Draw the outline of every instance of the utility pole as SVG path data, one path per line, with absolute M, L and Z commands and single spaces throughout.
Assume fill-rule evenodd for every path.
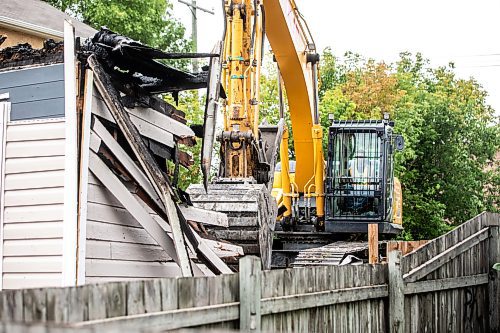
M 190 2 L 183 0 L 178 0 L 178 2 L 187 5 L 191 11 L 192 15 L 192 32 L 193 52 L 196 53 L 198 52 L 197 43 L 197 10 L 208 13 L 212 15 L 215 15 L 213 8 L 211 9 L 212 10 L 197 6 L 196 0 L 191 0 Z M 192 64 L 193 72 L 198 72 L 198 59 L 193 57 Z

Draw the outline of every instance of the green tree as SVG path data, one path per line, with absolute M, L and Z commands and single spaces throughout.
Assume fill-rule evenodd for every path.
M 137 0 L 119 1 L 121 0 L 45 0 L 50 4 L 66 12 L 96 29 L 100 29 L 102 25 L 112 30 L 148 45 L 154 47 L 171 52 L 185 52 L 191 50 L 191 42 L 184 38 L 185 29 L 183 25 L 172 17 L 172 5 L 170 1 L 166 0 L 151 0 L 147 1 Z
M 199 124 L 203 124 L 204 118 L 204 110 L 205 96 L 199 96 L 198 91 L 191 90 L 193 91 L 185 91 L 180 93 L 178 103 L 176 107 L 180 110 L 186 113 L 187 125 Z M 194 163 L 190 168 L 185 168 L 181 166 L 179 170 L 179 175 L 178 184 L 181 189 L 186 189 L 191 184 L 197 184 L 202 182 L 201 163 L 201 139 L 197 138 L 197 143 L 192 147 L 187 147 L 182 144 L 180 148 L 184 151 L 188 152 L 192 156 Z M 174 105 L 175 103 L 170 96 L 165 96 L 167 101 Z M 172 169 L 172 163 L 169 168 Z
M 404 136 L 406 143 L 405 151 L 396 155 L 396 173 L 402 182 L 404 199 L 404 222 L 406 238 L 430 238 L 438 236 L 449 229 L 451 225 L 463 222 L 481 211 L 498 209 L 498 193 L 500 173 L 494 155 L 500 148 L 500 131 L 493 110 L 485 101 L 486 93 L 476 81 L 458 79 L 453 72 L 453 66 L 432 68 L 420 54 L 402 53 L 399 61 L 392 65 L 366 60 L 354 54 L 347 54 L 343 62 L 332 56 L 330 50 L 323 56 L 322 73 L 323 90 L 320 107 L 323 126 L 328 126 L 326 114 L 333 113 L 337 119 L 359 119 L 380 118 L 382 111 L 389 112 L 396 123 L 396 131 Z

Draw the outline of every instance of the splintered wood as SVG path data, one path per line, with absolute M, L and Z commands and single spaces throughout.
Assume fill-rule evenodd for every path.
M 122 207 L 151 238 L 151 242 L 160 246 L 174 266 L 172 272 L 165 275 L 197 276 L 232 273 L 231 269 L 220 258 L 239 257 L 244 253 L 241 247 L 214 239 L 203 238 L 203 223 L 227 228 L 228 220 L 225 214 L 193 207 L 188 197 L 176 185 L 179 166 L 188 167 L 192 166 L 192 157 L 180 149 L 179 145 L 191 146 L 196 144 L 195 132 L 185 124 L 184 113 L 157 97 L 156 93 L 169 91 L 170 87 L 165 80 L 157 87 L 161 91 L 149 92 L 143 84 L 151 73 L 145 63 L 154 64 L 154 57 L 161 56 L 161 51 L 147 48 L 142 59 L 138 50 L 134 61 L 111 51 L 103 46 L 87 42 L 85 49 L 90 52 L 85 60 L 93 75 L 86 75 L 86 82 L 80 82 L 84 87 L 86 105 L 82 113 L 88 112 L 81 119 L 91 119 L 80 124 L 89 128 L 82 128 L 78 131 L 89 136 L 81 146 L 81 164 L 85 158 L 91 174 L 82 172 L 80 177 L 94 177 L 100 185 L 116 199 L 115 207 Z M 191 76 L 184 72 L 175 83 L 177 91 L 191 88 L 194 84 L 196 88 L 203 87 L 203 76 Z M 135 69 L 128 78 L 115 67 Z M 177 70 L 167 66 L 162 67 L 155 63 L 156 68 L 165 70 L 164 76 Z M 123 47 L 140 44 L 129 40 Z M 138 75 L 143 75 L 141 83 L 134 79 Z M 89 180 L 80 180 L 81 186 L 86 186 Z M 169 170 L 168 161 L 176 166 Z M 131 186 L 135 186 L 137 190 L 131 192 Z M 102 56 L 107 51 L 109 56 Z M 110 43 L 108 39 L 102 43 Z M 113 35 L 115 39 L 121 36 Z

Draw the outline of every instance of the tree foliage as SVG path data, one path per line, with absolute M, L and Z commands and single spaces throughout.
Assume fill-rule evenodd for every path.
M 403 185 L 405 234 L 406 238 L 433 238 L 448 230 L 451 225 L 461 223 L 484 210 L 494 210 L 498 208 L 498 181 L 499 177 L 498 162 L 494 160 L 495 154 L 500 148 L 500 130 L 492 108 L 485 101 L 486 93 L 474 79 L 464 80 L 456 77 L 452 67 L 431 68 L 422 56 L 402 53 L 399 61 L 391 65 L 363 59 L 356 55 L 348 54 L 345 62 L 341 66 L 338 59 L 330 60 L 331 54 L 324 58 L 322 72 L 330 75 L 324 79 L 334 83 L 324 90 L 321 102 L 322 119 L 326 119 L 325 113 L 333 113 L 337 119 L 380 119 L 382 112 L 389 112 L 396 123 L 395 130 L 405 136 L 406 149 L 396 157 L 396 173 Z M 333 64 L 336 69 L 329 68 Z
M 119 0 L 45 0 L 50 4 L 81 20 L 85 23 L 97 29 L 104 26 L 114 31 L 153 47 L 172 52 L 187 51 L 191 49 L 191 45 L 189 41 L 184 38 L 185 27 L 172 17 L 172 4 L 167 0 L 152 0 L 148 1 L 134 0 L 121 1 Z

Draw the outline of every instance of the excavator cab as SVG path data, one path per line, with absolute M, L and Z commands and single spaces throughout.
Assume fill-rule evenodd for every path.
M 326 210 L 326 231 L 337 233 L 366 233 L 369 223 L 378 223 L 380 234 L 397 234 L 402 231 L 401 223 L 394 221 L 395 209 L 393 204 L 396 200 L 395 195 L 400 195 L 401 191 L 395 189 L 393 159 L 395 151 L 402 148 L 402 138 L 393 134 L 393 122 L 386 120 L 334 121 L 329 129 L 329 140 L 328 151 L 325 200 Z

